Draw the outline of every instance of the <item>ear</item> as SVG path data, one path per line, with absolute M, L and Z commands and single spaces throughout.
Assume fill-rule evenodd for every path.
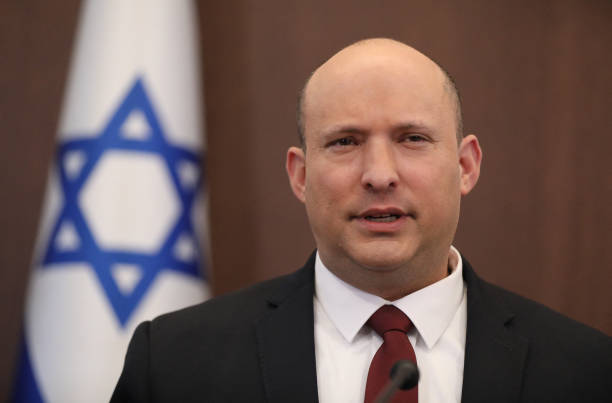
M 290 147 L 287 152 L 286 165 L 286 170 L 289 178 L 290 184 L 294 194 L 301 202 L 305 202 L 305 182 L 306 178 L 305 159 L 305 155 L 303 149 L 296 147 Z
M 461 173 L 461 178 L 460 189 L 463 196 L 467 195 L 474 187 L 478 180 L 480 173 L 480 168 L 482 157 L 482 152 L 477 137 L 471 134 L 462 139 L 458 150 Z

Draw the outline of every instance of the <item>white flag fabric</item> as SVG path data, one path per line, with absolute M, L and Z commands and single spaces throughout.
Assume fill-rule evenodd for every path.
M 108 402 L 121 371 L 128 342 L 137 324 L 160 314 L 202 301 L 208 296 L 204 266 L 206 258 L 200 245 L 207 245 L 204 182 L 201 176 L 204 150 L 195 5 L 191 1 L 151 0 L 94 0 L 83 2 L 59 128 L 57 153 L 50 174 L 28 292 L 24 325 L 24 341 L 13 397 L 17 402 Z

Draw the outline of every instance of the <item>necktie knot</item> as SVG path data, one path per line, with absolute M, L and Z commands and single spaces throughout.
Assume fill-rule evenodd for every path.
M 386 332 L 394 330 L 404 332 L 402 333 L 407 333 L 413 325 L 409 318 L 398 308 L 392 305 L 384 305 L 373 314 L 368 321 L 368 325 L 382 337 Z

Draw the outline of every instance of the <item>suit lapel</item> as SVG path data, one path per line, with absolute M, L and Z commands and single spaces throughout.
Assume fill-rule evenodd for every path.
M 270 403 L 291 402 L 318 402 L 318 396 L 316 378 L 316 369 L 314 343 L 313 306 L 314 282 L 314 253 L 304 267 L 296 273 L 289 285 L 281 292 L 268 299 L 270 313 L 257 323 L 256 328 L 260 364 L 262 371 L 267 398 Z
M 462 402 L 470 403 L 477 402 L 519 402 L 522 384 L 523 370 L 528 348 L 528 340 L 512 331 L 512 321 L 514 314 L 501 302 L 499 294 L 490 286 L 476 276 L 468 262 L 464 259 L 464 276 L 467 286 L 468 303 L 467 314 L 467 327 Z
M 267 399 L 270 403 L 293 402 L 318 402 L 314 340 L 313 296 L 314 292 L 314 253 L 303 268 L 295 274 L 282 291 L 268 299 L 270 313 L 256 324 L 256 331 L 260 362 Z M 486 283 L 477 277 L 470 265 L 465 258 L 463 271 L 468 291 L 468 313 L 462 397 L 464 403 L 491 402 L 519 402 L 524 367 L 528 348 L 528 340 L 513 332 L 511 324 L 514 314 L 501 302 L 499 294 Z

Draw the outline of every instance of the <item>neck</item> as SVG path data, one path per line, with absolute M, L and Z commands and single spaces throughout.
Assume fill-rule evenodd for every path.
M 449 268 L 451 263 L 447 254 L 435 259 L 427 259 L 427 262 L 412 262 L 396 267 L 367 267 L 354 262 L 348 262 L 344 264 L 338 264 L 334 262 L 328 262 L 323 255 L 321 259 L 327 268 L 335 275 L 347 283 L 361 290 L 389 301 L 394 301 L 443 279 L 451 272 Z

